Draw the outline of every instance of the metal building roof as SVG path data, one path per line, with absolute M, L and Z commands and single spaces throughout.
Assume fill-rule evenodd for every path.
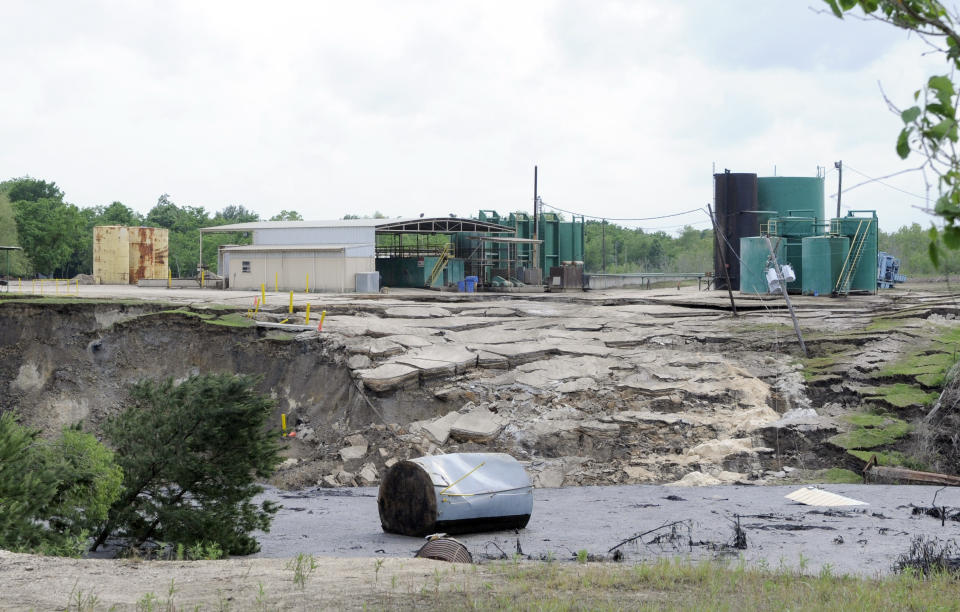
M 486 221 L 453 217 L 444 217 L 424 218 L 401 219 L 348 219 L 317 221 L 268 221 L 232 224 L 201 228 L 201 233 L 245 232 L 270 229 L 297 229 L 362 227 L 373 227 L 377 232 L 398 233 L 443 233 L 466 232 L 501 233 L 513 233 L 516 229 Z
M 338 251 L 351 248 L 360 247 L 370 247 L 373 243 L 357 243 L 353 244 L 325 244 L 321 245 L 313 244 L 289 245 L 276 245 L 272 244 L 254 245 L 221 245 L 220 249 L 226 251 L 248 252 L 267 251 Z

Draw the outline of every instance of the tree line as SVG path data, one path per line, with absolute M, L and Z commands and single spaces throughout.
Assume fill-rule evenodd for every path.
M 29 177 L 23 177 L 0 182 L 0 246 L 20 246 L 23 250 L 10 252 L 9 271 L 10 276 L 71 278 L 78 274 L 91 274 L 93 261 L 93 227 L 103 225 L 146 226 L 169 229 L 169 267 L 175 277 L 194 277 L 198 273 L 200 228 L 261 220 L 260 215 L 240 205 L 231 205 L 212 214 L 203 207 L 176 204 L 167 193 L 161 195 L 145 216 L 118 201 L 105 205 L 82 208 L 65 201 L 63 192 L 55 183 Z M 249 241 L 249 237 L 239 234 L 213 234 L 204 239 L 203 261 L 205 265 L 215 265 L 218 246 L 222 244 L 242 244 Z M 302 216 L 296 211 L 283 210 L 269 221 L 302 220 Z M 5 259 L 0 259 L 0 271 L 7 272 Z
M 241 205 L 231 205 L 213 213 L 202 207 L 176 204 L 168 194 L 162 194 L 145 216 L 120 202 L 84 208 L 68 203 L 56 183 L 27 177 L 0 182 L 0 246 L 20 246 L 24 250 L 9 252 L 9 274 L 15 277 L 39 276 L 65 278 L 92 273 L 93 245 L 93 226 L 114 225 L 162 227 L 169 229 L 169 266 L 174 277 L 193 277 L 197 274 L 200 228 L 263 220 L 259 214 Z M 686 226 L 675 235 L 662 231 L 647 231 L 589 219 L 585 224 L 585 269 L 591 273 L 683 272 L 705 272 L 713 269 L 713 230 Z M 929 230 L 915 223 L 892 232 L 880 232 L 880 249 L 901 258 L 903 272 L 909 276 L 924 277 L 960 272 L 960 252 L 950 249 L 940 249 L 940 268 L 936 267 L 929 256 L 931 236 Z M 219 244 L 248 244 L 249 235 L 216 233 L 204 237 L 203 263 L 209 266 L 215 266 Z M 303 220 L 299 212 L 283 210 L 268 221 Z M 0 253 L 0 273 L 7 273 L 7 258 Z M 405 236 L 404 240 L 413 244 L 414 237 Z M 343 219 L 361 218 L 348 213 Z M 374 218 L 386 218 L 378 210 Z M 387 236 L 381 246 L 391 244 Z

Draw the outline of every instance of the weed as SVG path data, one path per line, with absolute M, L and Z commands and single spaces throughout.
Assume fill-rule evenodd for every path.
M 375 560 L 374 564 L 375 574 L 375 583 L 379 582 L 378 581 L 379 573 L 385 560 L 386 559 L 380 558 Z
M 294 584 L 302 590 L 305 586 L 307 578 L 315 571 L 318 565 L 312 554 L 299 553 L 297 557 L 288 562 L 286 568 L 292 570 L 294 574 L 293 579 Z
M 576 554 L 576 558 L 578 563 L 583 564 L 587 562 L 588 558 L 588 551 L 585 549 L 579 549 Z
M 159 601 L 156 595 L 152 592 L 148 592 L 142 596 L 140 600 L 137 601 L 136 606 L 136 610 L 139 612 L 152 612 L 157 609 Z
M 77 579 L 71 591 L 66 608 L 68 611 L 75 610 L 78 612 L 93 612 L 96 608 L 99 599 L 92 591 L 85 593 L 77 587 L 79 581 Z

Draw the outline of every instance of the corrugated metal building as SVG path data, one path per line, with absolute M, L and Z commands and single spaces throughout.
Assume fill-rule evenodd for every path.
M 99 284 L 135 284 L 142 279 L 166 279 L 168 274 L 169 230 L 165 228 L 114 226 L 96 226 L 94 230 L 93 253 L 93 275 Z
M 353 220 L 257 222 L 234 224 L 201 229 L 202 233 L 221 232 L 249 232 L 252 236 L 252 245 L 222 245 L 219 249 L 217 265 L 218 274 L 224 278 L 226 289 L 258 289 L 263 285 L 271 289 L 326 292 L 355 291 L 356 273 L 375 271 L 375 227 L 384 220 L 376 219 L 355 219 Z
M 451 217 L 447 218 L 384 219 L 362 219 L 319 221 L 292 221 L 244 223 L 202 228 L 201 235 L 212 233 L 249 233 L 252 239 L 251 245 L 222 245 L 218 249 L 217 273 L 225 279 L 225 287 L 231 289 L 258 289 L 263 285 L 270 289 L 327 292 L 351 292 L 356 290 L 356 274 L 377 272 L 376 234 L 451 234 L 464 231 L 477 232 L 513 232 L 510 228 L 487 222 Z

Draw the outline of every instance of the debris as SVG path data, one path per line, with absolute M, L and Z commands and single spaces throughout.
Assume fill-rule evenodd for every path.
M 532 484 L 522 465 L 511 456 L 501 453 L 454 453 L 444 455 L 426 456 L 393 465 L 382 479 L 378 495 L 378 507 L 383 531 L 414 536 L 427 534 L 442 529 L 454 533 L 461 533 L 526 527 L 532 512 L 533 502 Z
M 893 571 L 901 573 L 909 569 L 920 573 L 925 576 L 941 573 L 949 573 L 955 575 L 960 575 L 960 550 L 954 541 L 943 541 L 936 539 L 927 539 L 921 535 L 912 540 L 910 548 L 907 552 L 899 556 L 893 566 Z
M 349 461 L 363 458 L 366 454 L 367 450 L 367 446 L 349 446 L 341 449 L 338 453 L 343 461 Z
M 954 476 L 930 472 L 926 472 L 895 467 L 883 466 L 876 465 L 876 457 L 874 454 L 868 462 L 863 471 L 865 481 L 868 477 L 873 478 L 880 478 L 901 481 L 919 482 L 952 486 L 960 486 L 960 476 Z
M 866 502 L 857 500 L 811 486 L 797 490 L 785 496 L 787 498 L 802 504 L 814 506 L 845 506 L 870 505 Z
M 611 553 L 626 544 L 634 542 L 645 536 L 667 528 L 671 528 L 671 534 L 674 534 L 674 528 L 680 525 L 686 525 L 689 533 L 690 525 L 690 520 L 681 520 L 665 524 L 655 528 L 635 535 L 622 541 L 610 548 L 607 552 Z M 658 538 L 654 538 L 651 542 L 661 543 L 660 536 Z
M 462 415 L 449 427 L 449 435 L 456 440 L 463 442 L 471 441 L 476 442 L 487 442 L 496 437 L 506 424 L 506 420 L 492 412 L 485 407 L 480 407 Z
M 453 538 L 448 537 L 447 534 L 435 534 L 428 536 L 428 540 L 417 552 L 415 557 L 457 563 L 473 563 L 472 556 L 464 544 Z

